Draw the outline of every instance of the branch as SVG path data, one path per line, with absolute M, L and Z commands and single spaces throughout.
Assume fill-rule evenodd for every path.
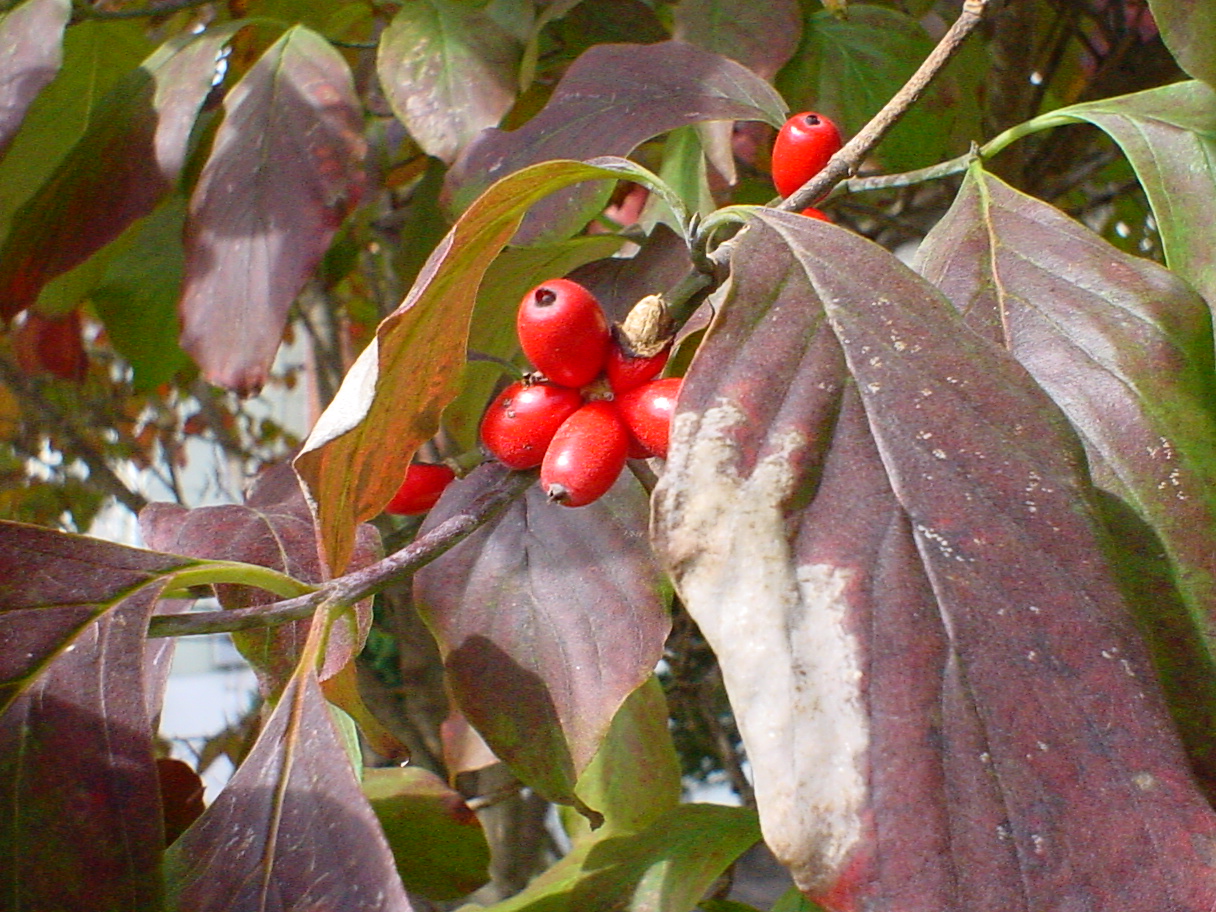
M 980 22 L 988 0 L 966 0 L 958 18 L 906 83 L 870 121 L 839 151 L 819 173 L 776 207 L 784 211 L 799 211 L 813 204 L 844 178 L 855 174 L 861 163 L 894 125 L 920 97 Z
M 501 467 L 500 477 L 492 487 L 476 499 L 462 512 L 448 518 L 404 548 L 367 567 L 330 581 L 309 594 L 254 607 L 208 612 L 153 616 L 150 621 L 148 636 L 153 638 L 226 632 L 272 626 L 308 618 L 323 604 L 352 605 L 416 571 L 442 555 L 500 513 L 536 480 L 535 471 L 513 472 Z
M 869 122 L 866 126 L 837 152 L 820 172 L 775 208 L 785 211 L 799 211 L 821 199 L 836 185 L 853 174 L 882 138 L 918 99 L 979 24 L 989 0 L 965 0 L 961 14 L 907 82 Z M 693 251 L 695 267 L 665 296 L 672 316 L 680 325 L 691 315 L 690 301 L 699 299 L 710 288 L 720 284 L 728 270 L 734 241 L 728 239 L 708 255 L 697 249 Z M 921 176 L 926 178 L 943 176 L 961 170 L 970 155 L 934 167 L 945 170 Z M 883 186 L 900 186 L 899 180 L 907 180 L 909 175 L 890 177 L 891 183 L 881 184 L 882 177 L 866 179 L 865 189 L 876 189 Z

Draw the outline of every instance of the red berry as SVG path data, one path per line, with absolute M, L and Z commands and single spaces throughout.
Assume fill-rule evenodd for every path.
M 627 355 L 615 340 L 609 349 L 605 369 L 613 393 L 620 394 L 635 388 L 657 376 L 666 364 L 670 353 L 669 347 L 650 357 L 640 357 Z
M 524 354 L 540 373 L 553 382 L 570 387 L 581 387 L 595 379 L 603 369 L 611 338 L 609 324 L 596 298 L 578 283 L 565 279 L 554 279 L 537 286 L 524 296 L 517 315 L 517 333 Z
M 778 133 L 772 152 L 772 177 L 779 194 L 783 197 L 788 197 L 825 167 L 829 160 L 843 145 L 837 126 L 826 116 L 813 112 L 803 112 L 790 118 Z
M 814 207 L 808 207 L 800 211 L 802 215 L 819 220 L 831 222 L 831 219 L 824 212 Z
M 549 383 L 526 384 L 517 381 L 504 389 L 487 410 L 482 420 L 481 436 L 486 449 L 511 469 L 527 469 L 540 465 L 551 440 L 558 429 L 582 404 L 582 397 L 576 389 Z
M 408 468 L 403 481 L 393 497 L 385 508 L 384 512 L 397 515 L 407 515 L 425 513 L 433 507 L 447 486 L 455 478 L 455 473 L 449 466 L 441 464 L 412 464 Z
M 551 500 L 572 507 L 583 506 L 599 498 L 611 488 L 625 464 L 629 443 L 629 435 L 613 402 L 596 400 L 586 403 L 562 424 L 545 454 L 540 473 L 541 486 Z
M 647 383 L 618 397 L 616 401 L 620 414 L 630 433 L 646 452 L 645 454 L 667 458 L 671 422 L 682 383 L 682 378 L 665 378 Z

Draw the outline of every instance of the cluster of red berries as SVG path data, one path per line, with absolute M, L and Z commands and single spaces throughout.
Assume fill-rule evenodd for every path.
M 772 178 L 778 193 L 787 198 L 821 171 L 832 157 L 843 145 L 840 133 L 833 121 L 824 115 L 814 112 L 803 112 L 793 116 L 783 125 L 775 141 L 772 153 Z M 825 214 L 813 206 L 802 210 L 803 215 L 827 221 Z
M 541 486 L 551 500 L 575 508 L 595 501 L 611 487 L 629 458 L 666 457 L 670 425 L 681 380 L 675 378 L 655 379 L 666 364 L 669 340 L 661 340 L 659 350 L 642 354 L 633 351 L 626 333 L 614 334 L 596 298 L 584 287 L 569 279 L 555 279 L 536 286 L 523 297 L 517 316 L 517 331 L 522 350 L 538 373 L 508 386 L 490 405 L 480 427 L 485 449 L 511 469 L 541 468 Z

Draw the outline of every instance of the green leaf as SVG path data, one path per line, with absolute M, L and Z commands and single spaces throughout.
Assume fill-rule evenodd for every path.
M 592 838 L 580 844 L 514 898 L 486 907 L 487 912 L 683 912 L 693 909 L 704 894 L 729 865 L 760 838 L 754 811 L 742 808 L 703 804 L 684 804 L 665 812 L 647 829 L 631 834 Z
M 177 304 L 185 265 L 181 236 L 185 218 L 185 199 L 175 194 L 133 230 L 133 238 L 109 262 L 99 284 L 92 290 L 90 298 L 114 348 L 133 368 L 133 389 L 144 392 L 172 380 L 177 373 L 190 367 L 191 361 L 178 344 Z
M 864 4 L 849 4 L 847 17 L 840 17 L 827 10 L 818 10 L 807 17 L 801 46 L 793 60 L 778 75 L 776 85 L 794 110 L 817 110 L 835 119 L 846 138 L 858 132 L 905 83 L 935 45 L 916 20 L 892 9 Z M 959 85 L 953 83 L 963 70 L 955 63 L 879 144 L 875 154 L 889 170 L 903 171 L 932 164 L 947 156 L 961 143 L 955 122 L 976 120 Z
M 1212 4 L 1185 0 L 1149 0 L 1149 7 L 1164 42 L 1184 71 L 1194 78 L 1199 79 L 1216 89 L 1216 9 Z
M 1189 81 L 1113 98 L 1066 107 L 1034 119 L 993 139 L 981 150 L 986 158 L 997 153 L 1012 141 L 1031 132 L 1070 123 L 1088 122 L 1105 131 L 1119 146 L 1130 161 L 1153 209 L 1168 266 L 1188 281 L 1210 302 L 1216 302 L 1216 234 L 1209 209 L 1196 201 L 1216 198 L 1216 91 L 1203 82 Z
M 456 395 L 465 360 L 470 318 L 484 273 L 516 231 L 526 211 L 534 203 L 571 184 L 594 179 L 640 179 L 653 186 L 657 181 L 637 166 L 623 160 L 605 160 L 598 165 L 564 161 L 545 162 L 515 173 L 491 187 L 463 213 L 427 262 L 404 302 L 378 326 L 376 340 L 357 358 L 334 399 L 317 422 L 295 463 L 317 513 L 325 556 L 334 573 L 346 564 L 356 524 L 379 513 L 395 491 L 416 449 L 438 431 L 441 412 Z
M 614 717 L 609 731 L 594 758 L 578 779 L 576 791 L 585 803 L 604 815 L 603 831 L 596 836 L 642 831 L 679 804 L 682 788 L 680 765 L 669 729 L 667 702 L 657 678 L 653 675 L 626 699 Z
M 671 131 L 666 140 L 659 175 L 689 210 L 704 217 L 717 208 L 708 182 L 705 153 L 696 126 L 690 126 Z M 641 221 L 648 229 L 658 222 L 668 223 L 676 232 L 683 230 L 678 214 L 672 213 L 670 207 L 661 196 L 654 195 L 649 200 Z
M 379 820 L 405 886 L 435 901 L 453 900 L 472 892 L 489 879 L 490 850 L 479 820 L 460 795 L 433 773 L 417 767 L 365 769 L 362 784 L 363 790 Z
M 420 0 L 402 5 L 380 38 L 376 70 L 392 109 L 424 151 L 450 164 L 459 152 L 484 128 L 495 126 L 512 105 L 516 96 L 520 46 L 486 12 L 459 0 Z

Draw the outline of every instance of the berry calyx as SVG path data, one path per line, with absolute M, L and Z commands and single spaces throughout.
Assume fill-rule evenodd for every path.
M 446 487 L 455 477 L 455 471 L 447 465 L 415 463 L 410 465 L 402 482 L 397 491 L 383 510 L 387 513 L 397 515 L 411 515 L 424 513 L 430 510 L 439 499 Z
M 646 454 L 666 459 L 668 451 L 671 424 L 682 383 L 682 378 L 665 378 L 647 383 L 618 397 L 616 402 L 620 415 L 633 439 Z
M 594 380 L 603 369 L 611 338 L 610 327 L 597 299 L 584 287 L 568 279 L 554 279 L 536 286 L 523 297 L 517 315 L 517 333 L 524 354 L 540 373 L 553 382 L 568 387 L 580 387 Z
M 821 171 L 832 157 L 843 145 L 840 133 L 834 122 L 825 116 L 814 112 L 802 112 L 791 117 L 779 131 L 772 151 L 772 178 L 778 193 L 783 197 L 788 197 Z
M 545 454 L 541 467 L 540 483 L 550 500 L 571 507 L 583 506 L 596 500 L 610 489 L 624 467 L 629 446 L 629 434 L 614 403 L 600 400 L 586 403 L 567 419 L 558 430 Z
M 487 450 L 511 469 L 528 469 L 540 465 L 557 430 L 582 404 L 582 396 L 577 389 L 544 382 L 531 383 L 515 382 L 504 389 L 487 409 L 481 424 L 481 439 Z

